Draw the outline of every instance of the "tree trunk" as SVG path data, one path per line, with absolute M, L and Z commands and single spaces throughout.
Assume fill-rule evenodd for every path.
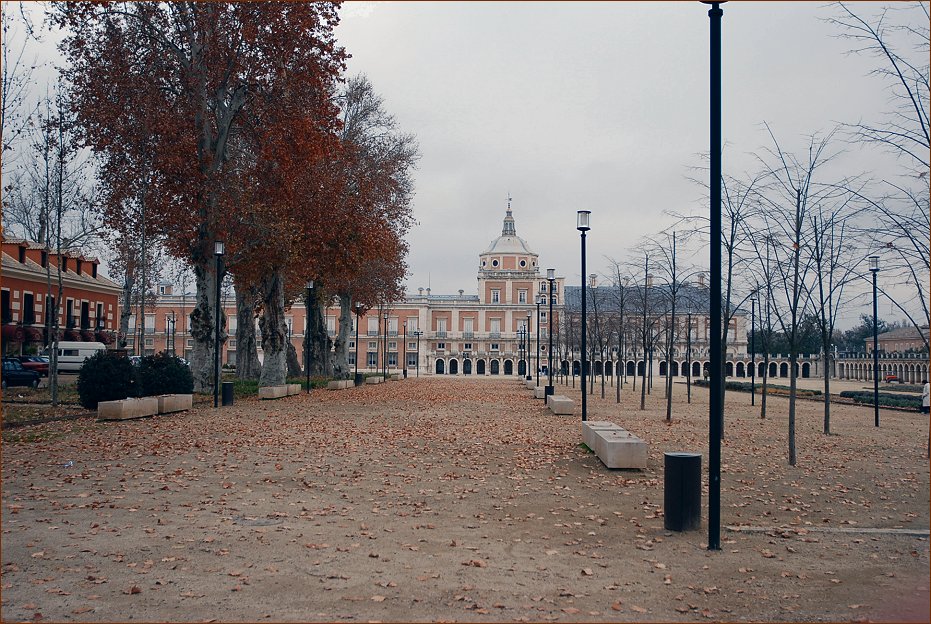
M 237 326 L 236 330 L 237 350 L 236 370 L 237 378 L 247 380 L 256 380 L 260 378 L 262 366 L 257 353 L 257 341 L 255 329 L 255 303 L 258 295 L 257 288 L 241 284 L 237 279 L 235 283 L 237 318 Z
M 762 377 L 762 386 L 760 419 L 766 419 L 766 408 L 769 365 L 769 354 L 767 349 L 764 355 L 764 373 Z
M 305 302 L 308 316 L 308 327 L 305 341 L 309 341 L 308 349 L 311 374 L 317 376 L 329 376 L 327 357 L 329 344 L 324 317 L 324 308 L 322 294 L 323 290 L 319 285 L 311 290 L 311 298 Z
M 338 321 L 338 334 L 334 345 L 335 352 L 333 358 L 333 375 L 335 379 L 347 379 L 351 378 L 351 372 L 348 362 L 348 353 L 352 323 L 351 297 L 347 294 L 339 294 L 340 314 Z
M 263 278 L 262 289 L 263 310 L 259 321 L 262 338 L 262 346 L 264 357 L 259 383 L 261 387 L 285 384 L 287 368 L 286 355 L 287 330 L 285 321 L 284 298 L 284 287 L 280 269 L 274 269 Z
M 789 412 L 788 424 L 789 426 L 789 465 L 796 466 L 796 448 L 795 425 L 796 392 L 797 386 L 796 367 L 798 356 L 796 349 L 793 348 L 790 357 L 790 363 L 789 367 L 790 379 Z
M 129 329 L 129 320 L 132 315 L 132 293 L 134 285 L 134 279 L 132 269 L 127 266 L 124 276 L 121 293 L 121 299 L 117 345 L 118 348 L 125 349 L 127 345 L 127 340 Z
M 218 295 L 216 270 L 207 259 L 194 257 L 193 264 L 196 291 L 194 306 L 190 316 L 190 332 L 193 343 L 191 362 L 191 371 L 193 375 L 195 392 L 207 393 L 213 391 L 214 379 L 214 347 L 215 335 L 214 306 Z M 224 314 L 221 307 L 220 314 L 220 343 L 224 342 L 227 337 L 225 330 Z
M 829 340 L 823 341 L 824 358 L 823 362 L 824 392 L 824 410 L 823 433 L 830 436 L 830 408 L 831 402 L 830 395 L 831 363 L 831 357 Z
M 303 373 L 298 355 L 293 343 L 288 339 L 286 342 L 286 351 L 287 373 L 288 377 L 300 377 Z

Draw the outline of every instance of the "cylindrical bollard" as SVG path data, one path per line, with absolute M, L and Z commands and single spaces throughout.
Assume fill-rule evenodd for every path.
M 234 382 L 222 382 L 221 391 L 222 389 L 222 406 L 226 406 L 233 405 L 234 401 Z
M 665 511 L 664 526 L 667 530 L 682 531 L 699 528 L 701 520 L 701 453 L 669 452 L 664 454 L 664 507 Z
M 364 381 L 364 375 L 361 373 L 356 373 L 354 377 L 354 382 L 355 386 L 359 386 L 363 385 Z

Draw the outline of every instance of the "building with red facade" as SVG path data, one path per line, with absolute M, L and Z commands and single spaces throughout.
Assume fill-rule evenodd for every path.
M 47 311 L 52 309 L 58 295 L 59 273 L 62 281 L 61 304 L 58 308 L 59 339 L 63 340 L 114 343 L 119 315 L 118 306 L 120 287 L 99 272 L 99 260 L 79 253 L 66 252 L 59 255 L 34 242 L 4 237 L 2 241 L 2 324 L 0 330 L 4 355 L 40 352 L 52 339 L 53 320 Z

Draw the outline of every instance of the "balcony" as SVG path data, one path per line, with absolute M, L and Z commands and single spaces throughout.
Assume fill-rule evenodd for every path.
M 435 337 L 438 338 L 446 338 L 447 336 L 447 331 L 443 330 L 439 330 L 435 332 Z
M 501 332 L 499 331 L 493 331 L 489 333 L 489 338 L 496 339 L 500 339 L 501 337 Z
M 474 332 L 472 331 L 464 331 L 461 336 L 465 339 L 472 339 L 474 336 Z

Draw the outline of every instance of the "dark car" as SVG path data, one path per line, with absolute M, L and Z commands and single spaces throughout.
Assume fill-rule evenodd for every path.
M 3 358 L 2 363 L 2 378 L 0 378 L 0 384 L 4 390 L 9 386 L 28 386 L 34 388 L 38 387 L 40 378 L 38 373 L 24 368 L 18 359 L 14 358 Z
M 19 356 L 19 360 L 23 367 L 28 370 L 32 370 L 38 373 L 42 377 L 47 377 L 49 373 L 49 358 L 41 356 L 30 355 L 26 356 Z

